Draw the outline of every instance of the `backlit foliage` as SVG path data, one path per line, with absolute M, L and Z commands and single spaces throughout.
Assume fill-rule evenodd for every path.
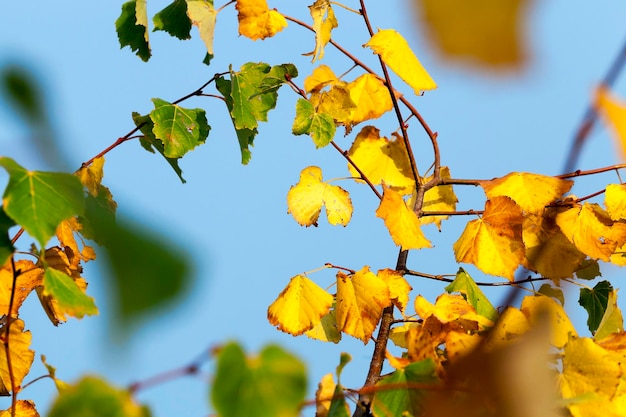
M 359 416 L 593 416 L 622 415 L 626 406 L 626 336 L 616 290 L 610 282 L 584 283 L 599 277 L 601 264 L 626 265 L 626 187 L 618 177 L 581 197 L 569 193 L 578 177 L 625 168 L 621 165 L 554 176 L 516 171 L 495 179 L 471 180 L 454 177 L 454 167 L 442 166 L 437 136 L 413 104 L 428 99 L 438 86 L 403 35 L 392 29 L 371 30 L 385 20 L 371 22 L 364 0 L 357 6 L 321 0 L 302 8 L 302 17 L 286 16 L 265 0 L 237 0 L 215 7 L 213 0 L 175 0 L 153 16 L 153 28 L 180 39 L 189 39 L 194 25 L 206 49 L 204 63 L 209 65 L 217 44 L 227 44 L 229 39 L 215 39 L 215 28 L 223 8 L 235 8 L 237 32 L 245 38 L 290 43 L 290 30 L 309 30 L 314 50 L 303 47 L 301 54 L 311 57 L 311 64 L 298 69 L 294 64 L 253 62 L 221 69 L 196 91 L 173 102 L 153 97 L 153 110 L 146 114 L 132 113 L 134 129 L 72 173 L 30 171 L 11 158 L 0 156 L 0 167 L 9 173 L 0 211 L 0 395 L 13 399 L 1 416 L 38 416 L 33 402 L 18 398 L 35 357 L 26 318 L 19 315 L 22 304 L 34 292 L 53 325 L 98 314 L 97 302 L 90 295 L 82 267 L 105 250 L 117 293 L 119 321 L 131 321 L 173 299 L 187 284 L 186 256 L 154 235 L 115 217 L 117 204 L 104 182 L 105 153 L 135 138 L 146 151 L 160 154 L 184 183 L 179 160 L 207 141 L 214 118 L 228 115 L 243 165 L 250 163 L 253 145 L 281 96 L 296 97 L 292 120 L 283 120 L 295 136 L 309 135 L 315 149 L 335 149 L 346 177 L 324 180 L 324 166 L 304 166 L 286 194 L 286 210 L 300 226 L 329 226 L 320 221 L 323 208 L 329 225 L 349 226 L 355 209 L 349 192 L 359 187 L 369 190 L 378 208 L 362 215 L 385 225 L 391 242 L 401 250 L 394 267 L 373 271 L 369 265 L 322 265 L 320 270 L 333 270 L 331 278 L 297 271 L 267 309 L 267 320 L 281 332 L 339 344 L 344 335 L 374 347 L 368 378 L 361 387 L 345 387 L 339 378 L 351 357 L 343 353 L 334 375 L 324 375 L 312 400 L 318 417 Z M 214 349 L 215 367 L 209 398 L 220 417 L 297 416 L 306 403 L 306 373 L 304 363 L 278 346 L 267 346 L 255 357 L 231 341 Z M 415 0 L 431 39 L 448 56 L 468 56 L 492 68 L 523 65 L 525 53 L 519 34 L 527 2 L 480 1 L 470 7 L 458 0 Z M 49 416 L 147 416 L 150 412 L 134 400 L 134 389 L 116 388 L 98 377 L 87 376 L 71 385 L 62 381 L 41 357 L 59 391 Z M 153 55 L 146 0 L 124 2 L 115 25 L 121 47 L 127 46 L 146 62 Z M 406 262 L 412 251 L 450 250 L 456 261 L 491 276 L 491 281 L 477 283 L 464 268 L 432 273 L 411 270 Z M 626 106 L 603 84 L 592 102 L 614 132 L 618 149 L 626 155 Z M 432 248 L 433 225 L 442 232 L 451 216 L 468 216 L 452 248 Z M 587 313 L 590 338 L 574 326 L 563 306 L 573 287 L 580 287 L 579 303 Z M 362 51 L 345 51 L 338 40 L 358 35 L 341 32 L 348 18 L 363 23 L 369 34 L 359 41 Z M 484 191 L 484 205 L 457 212 L 457 189 L 470 184 Z M 187 108 L 183 102 L 190 97 L 217 98 L 225 113 L 218 117 L 202 108 Z M 429 300 L 408 276 L 447 282 L 439 296 Z M 481 289 L 482 285 L 501 286 L 509 297 L 495 305 Z M 347 62 L 324 62 L 330 47 L 344 55 Z M 383 132 L 375 124 L 384 118 L 397 124 L 396 130 Z M 342 149 L 335 141 L 338 131 L 350 136 L 348 149 Z M 379 65 L 373 70 L 358 57 L 373 57 Z M 28 114 L 28 103 L 17 93 L 14 101 Z M 431 155 L 427 166 L 418 165 L 414 149 L 420 147 L 420 162 Z M 15 247 L 28 240 L 28 251 Z M 392 370 L 383 376 L 383 362 Z

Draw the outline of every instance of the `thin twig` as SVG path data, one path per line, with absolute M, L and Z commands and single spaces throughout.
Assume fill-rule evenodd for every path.
M 5 330 L 6 330 L 6 335 L 3 339 L 8 370 L 11 387 L 11 417 L 15 417 L 16 413 L 17 396 L 14 372 L 10 351 L 10 332 L 11 324 L 13 319 L 12 314 L 16 288 L 17 279 L 20 272 L 16 268 L 14 256 L 11 256 L 12 278 L 12 284 L 8 310 L 6 317 L 7 322 Z

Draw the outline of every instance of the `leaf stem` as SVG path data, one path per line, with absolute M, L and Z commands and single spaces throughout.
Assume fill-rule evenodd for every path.
M 12 280 L 12 284 L 8 310 L 6 317 L 7 322 L 5 329 L 6 335 L 3 339 L 8 370 L 11 387 L 11 417 L 15 417 L 16 413 L 17 396 L 14 372 L 10 351 L 10 329 L 13 319 L 12 315 L 17 279 L 20 272 L 16 268 L 14 256 L 11 256 Z

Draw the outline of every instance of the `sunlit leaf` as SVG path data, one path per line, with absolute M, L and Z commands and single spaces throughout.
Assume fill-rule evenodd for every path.
M 150 417 L 150 412 L 146 406 L 142 406 L 136 403 L 128 390 L 120 389 L 111 385 L 107 381 L 95 376 L 86 376 L 74 384 L 68 385 L 55 400 L 47 416 L 52 417 L 109 417 L 113 416 L 128 417 Z
M 537 296 L 525 296 L 522 302 L 521 310 L 527 318 L 531 325 L 535 326 L 547 320 L 550 325 L 551 337 L 551 342 L 554 347 L 561 348 L 566 344 L 570 336 L 576 336 L 577 334 L 569 317 L 564 310 L 562 305 L 552 298 L 546 296 L 541 295 Z
M 331 68 L 325 65 L 320 65 L 314 69 L 311 75 L 306 78 L 304 82 L 304 88 L 307 93 L 318 92 L 327 86 L 331 86 L 336 84 L 340 82 L 336 75 L 334 73 Z
M 331 36 L 331 31 L 338 26 L 338 25 L 330 0 L 316 0 L 315 3 L 309 6 L 310 13 L 313 20 L 313 28 L 316 34 L 315 41 L 316 43 L 314 51 L 303 55 L 312 55 L 312 61 L 321 60 L 324 56 L 324 48 L 330 40 Z
M 99 188 L 101 184 L 104 175 L 103 172 L 103 168 L 105 161 L 104 157 L 99 157 L 94 159 L 90 165 L 85 167 L 81 167 L 76 173 L 80 180 L 83 185 L 93 196 L 97 196 Z
M 247 417 L 251 416 L 264 417 L 297 417 L 306 392 L 306 375 L 305 368 L 301 361 L 278 346 L 268 345 L 256 356 L 246 356 L 241 347 L 234 343 L 229 343 L 218 352 L 216 369 L 211 391 L 211 397 L 213 405 L 221 417 Z
M 437 88 L 436 84 L 422 65 L 411 49 L 406 40 L 397 31 L 390 29 L 384 29 L 377 32 L 364 46 L 371 48 L 395 73 L 413 89 L 416 95 L 420 95 L 425 90 L 429 90 Z
M 85 208 L 85 202 L 82 185 L 77 177 L 71 174 L 51 172 L 29 171 L 25 169 L 8 157 L 0 157 L 0 164 L 9 174 L 9 180 L 4 193 L 2 202 L 4 212 L 13 220 L 20 225 L 44 247 L 48 241 L 54 234 L 61 221 L 76 215 L 82 214 Z
M 393 104 L 388 90 L 384 83 L 377 77 L 368 73 L 360 76 L 356 79 L 346 85 L 348 91 L 351 99 L 355 106 L 352 110 L 347 121 L 350 126 L 355 125 L 364 121 L 378 118 L 393 108 Z
M 616 220 L 626 219 L 626 184 L 611 184 L 606 187 L 605 198 L 605 205 L 608 213 L 612 220 L 618 221 Z
M 422 18 L 423 24 L 416 26 L 425 28 L 431 39 L 441 53 L 452 58 L 465 58 L 489 67 L 497 68 L 504 67 L 518 67 L 525 63 L 527 53 L 525 49 L 523 33 L 525 11 L 530 1 L 524 0 L 501 1 L 497 0 L 483 0 L 468 2 L 461 0 L 414 0 Z
M 617 248 L 626 243 L 626 223 L 617 222 L 613 222 L 608 215 L 596 204 L 591 204 L 586 202 L 583 206 L 578 205 L 560 212 L 556 215 L 556 222 L 567 238 L 571 242 L 582 252 L 592 258 L 607 261 Z
M 213 0 L 187 0 L 187 15 L 191 21 L 192 25 L 197 27 L 201 38 L 206 46 L 208 55 L 210 56 L 214 55 L 213 45 L 217 13 L 213 4 Z
M 521 310 L 513 307 L 507 307 L 500 315 L 499 319 L 495 322 L 495 326 L 490 330 L 489 337 L 484 346 L 489 350 L 505 345 L 516 342 L 520 336 L 528 332 L 532 327 L 528 319 Z
M 12 384 L 11 379 L 11 373 L 15 387 L 21 387 L 24 377 L 29 373 L 34 357 L 34 351 L 29 349 L 32 337 L 30 331 L 24 331 L 24 322 L 19 319 L 13 319 L 11 323 L 9 331 L 7 335 L 7 322 L 5 317 L 0 328 L 1 340 L 9 340 L 9 352 L 11 359 L 11 368 L 12 372 L 10 372 L 7 360 L 6 344 L 0 344 L 0 396 L 7 396 L 11 391 Z M 15 391 L 12 395 L 18 395 Z
M 317 113 L 312 103 L 305 99 L 299 99 L 296 104 L 296 115 L 292 127 L 292 133 L 295 135 L 309 134 L 317 148 L 321 148 L 327 146 L 334 138 L 336 130 L 336 126 L 331 115 L 324 113 Z
M 603 117 L 604 122 L 609 126 L 615 140 L 616 147 L 619 151 L 622 160 L 626 159 L 626 103 L 619 99 L 609 91 L 607 87 L 599 87 L 596 92 L 595 103 L 595 107 Z
M 343 125 L 349 128 L 351 125 L 351 116 L 357 108 L 356 104 L 352 99 L 347 83 L 341 82 L 334 85 L 327 91 L 322 91 L 318 93 L 313 93 L 310 99 L 315 106 L 316 112 L 330 115 L 337 124 Z
M 132 0 L 122 4 L 122 13 L 115 23 L 117 33 L 119 41 L 121 47 L 129 46 L 134 53 L 144 61 L 148 61 L 151 55 L 148 34 L 148 22 L 146 6 L 146 0 Z
M 408 322 L 398 326 L 394 326 L 391 330 L 390 334 L 390 338 L 395 345 L 405 349 L 409 348 L 408 347 L 406 337 L 410 329 L 419 326 L 419 324 L 415 322 Z
M 320 322 L 315 325 L 312 329 L 305 332 L 307 337 L 325 342 L 329 342 L 338 343 L 341 339 L 341 333 L 337 327 L 336 314 L 335 308 L 331 310 L 321 318 Z
M 455 211 L 458 200 L 454 192 L 452 185 L 439 185 L 426 191 L 422 208 L 424 212 L 433 211 Z M 425 216 L 420 217 L 420 223 L 424 225 L 433 223 L 437 225 L 440 232 L 441 230 L 441 222 L 450 216 Z M 447 179 L 451 178 L 450 172 L 448 167 L 441 167 L 440 175 L 442 179 Z M 423 181 L 427 182 L 433 177 L 428 177 Z
M 498 315 L 496 310 L 485 295 L 472 278 L 463 268 L 460 268 L 456 275 L 455 280 L 444 288 L 449 293 L 457 292 L 462 293 L 466 300 L 476 311 L 476 313 L 494 322 Z
M 210 127 L 207 122 L 204 109 L 187 109 L 160 99 L 154 97 L 153 101 L 155 108 L 150 114 L 150 118 L 154 124 L 153 129 L 154 136 L 163 142 L 164 148 L 164 156 L 168 158 L 180 158 L 200 144 L 204 143 L 210 131 Z
M 322 317 L 328 313 L 333 302 L 333 297 L 308 278 L 301 275 L 292 278 L 286 288 L 280 293 L 275 301 L 269 306 L 267 314 L 269 322 L 280 330 L 295 336 L 299 335 L 311 329 L 320 322 Z
M 624 331 L 622 314 L 617 304 L 617 291 L 610 291 L 607 300 L 607 306 L 604 312 L 604 314 L 598 326 L 594 336 L 594 340 L 600 341 L 608 337 L 613 334 L 622 332 Z
M 299 224 L 304 226 L 317 225 L 317 221 L 321 212 L 322 205 L 326 207 L 326 213 L 329 223 L 333 225 L 347 225 L 351 218 L 353 207 L 348 193 L 340 187 L 328 184 L 322 181 L 322 172 L 319 167 L 311 166 L 301 170 L 299 182 L 290 188 L 287 196 L 288 210 Z
M 14 414 L 12 414 L 13 410 L 10 408 L 6 410 L 0 411 L 0 417 L 38 417 L 41 415 L 37 412 L 34 401 L 29 400 L 17 400 Z
M 386 283 L 370 271 L 368 267 L 365 267 L 350 277 L 338 271 L 337 275 L 336 316 L 338 326 L 340 330 L 362 341 L 367 344 L 381 316 L 383 309 L 392 303 L 389 297 L 389 290 Z
M 11 317 L 16 318 L 23 302 L 35 288 L 42 285 L 44 272 L 42 268 L 37 267 L 32 261 L 26 260 L 19 260 L 15 262 L 17 278 L 15 284 L 15 290 L 13 295 Z M 11 263 L 7 262 L 0 270 L 0 314 L 7 315 L 9 311 L 9 306 L 11 303 L 11 298 L 13 287 L 13 269 Z
M 428 248 L 432 246 L 421 230 L 419 220 L 415 212 L 409 209 L 399 193 L 390 188 L 385 187 L 383 197 L 379 206 L 376 212 L 376 216 L 383 219 L 388 230 L 395 244 L 401 246 L 402 250 L 417 249 Z
M 162 30 L 175 37 L 182 40 L 190 39 L 191 22 L 187 15 L 187 0 L 175 0 L 165 8 L 154 15 L 154 31 Z
M 484 316 L 478 315 L 474 307 L 462 295 L 444 293 L 438 296 L 434 305 L 427 301 L 423 296 L 419 295 L 416 299 L 414 305 L 416 314 L 426 320 L 430 316 L 436 317 L 440 322 L 444 324 L 459 320 L 469 321 L 473 321 L 483 326 L 490 326 L 493 324 L 492 320 Z
M 377 271 L 377 276 L 385 282 L 389 289 L 390 298 L 396 307 L 403 313 L 404 312 L 409 300 L 409 294 L 412 288 L 401 273 L 397 271 L 389 269 L 385 269 Z
M 253 40 L 268 38 L 283 30 L 287 25 L 287 21 L 280 13 L 275 10 L 270 10 L 266 0 L 236 0 L 236 8 L 238 12 L 239 30 L 239 34 L 247 37 Z
M 512 281 L 516 270 L 524 258 L 524 245 L 522 239 L 522 226 L 523 218 L 521 209 L 514 201 L 507 197 L 496 197 L 491 200 L 487 200 L 483 217 L 469 222 L 459 239 L 454 243 L 453 248 L 457 262 L 472 263 L 482 271 L 488 274 L 505 277 Z
M 64 272 L 53 268 L 46 268 L 43 283 L 43 297 L 49 297 L 54 301 L 53 306 L 54 306 L 55 314 L 59 316 L 61 321 L 65 320 L 64 316 L 69 315 L 77 318 L 81 318 L 85 315 L 91 315 L 98 314 L 98 310 L 94 303 L 94 299 L 84 292 L 85 288 L 80 288 L 78 283 Z

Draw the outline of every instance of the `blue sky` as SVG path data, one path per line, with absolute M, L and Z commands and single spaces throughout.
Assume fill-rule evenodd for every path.
M 195 98 L 184 105 L 205 108 L 212 130 L 206 143 L 180 161 L 187 183 L 183 185 L 160 157 L 145 152 L 136 142 L 127 143 L 106 156 L 104 184 L 110 188 L 122 212 L 140 224 L 160 231 L 175 244 L 189 251 L 195 261 L 194 286 L 182 304 L 157 316 L 122 343 L 111 340 L 106 274 L 93 265 L 86 268 L 89 291 L 96 299 L 102 315 L 53 328 L 34 299 L 28 301 L 22 315 L 33 335 L 33 348 L 58 369 L 58 377 L 71 382 L 84 373 L 97 373 L 122 386 L 186 363 L 210 347 L 236 338 L 249 350 L 257 350 L 267 343 L 280 343 L 303 359 L 309 368 L 311 393 L 323 374 L 333 371 L 343 350 L 352 353 L 354 361 L 343 371 L 343 385 L 357 388 L 364 379 L 372 347 L 347 337 L 337 346 L 281 334 L 266 322 L 266 309 L 292 276 L 331 263 L 357 269 L 367 264 L 373 269 L 393 267 L 398 253 L 381 220 L 373 217 L 377 202 L 369 191 L 349 181 L 334 182 L 351 191 L 356 211 L 348 228 L 332 227 L 321 220 L 319 228 L 302 228 L 287 214 L 286 194 L 304 166 L 320 165 L 326 179 L 348 176 L 344 160 L 331 147 L 316 151 L 309 138 L 290 135 L 296 97 L 286 89 L 280 91 L 279 105 L 260 128 L 250 165 L 242 166 L 234 132 L 223 103 L 211 98 Z M 531 61 L 523 72 L 493 74 L 470 64 L 446 61 L 431 46 L 409 1 L 371 2 L 370 15 L 376 28 L 394 28 L 403 34 L 440 88 L 412 100 L 434 130 L 438 131 L 443 161 L 457 178 L 490 178 L 521 170 L 551 175 L 560 173 L 575 129 L 595 86 L 624 42 L 623 18 L 626 5 L 616 0 L 597 3 L 562 1 L 534 1 L 526 24 Z M 72 170 L 133 128 L 130 112 L 148 113 L 153 96 L 172 101 L 190 92 L 232 63 L 235 69 L 245 62 L 295 63 L 300 71 L 300 84 L 313 67 L 300 54 L 314 49 L 312 36 L 293 24 L 273 40 L 253 42 L 237 35 L 236 12 L 231 5 L 218 16 L 214 62 L 208 67 L 201 63 L 205 48 L 193 28 L 194 39 L 182 43 L 161 32 L 151 33 L 153 56 L 149 63 L 142 62 L 127 49 L 120 50 L 113 25 L 123 2 L 66 2 L 11 2 L 3 5 L 4 20 L 0 28 L 0 65 L 17 62 L 30 68 L 43 84 L 59 145 Z M 209 411 L 206 379 L 210 373 L 200 378 L 181 379 L 139 393 L 138 399 L 148 403 L 157 417 L 172 415 L 205 416 Z M 455 218 L 444 224 L 442 234 L 433 227 L 425 230 L 436 248 L 409 254 L 409 268 L 429 273 L 454 273 L 458 269 L 450 245 L 459 235 L 467 219 Z M 51 169 L 24 139 L 26 129 L 0 106 L 0 154 L 10 156 L 29 169 Z M 589 169 L 618 163 L 611 140 L 603 128 L 595 128 L 577 168 Z M 358 18 L 338 9 L 339 28 L 335 40 L 357 51 L 368 37 Z M 19 398 L 33 398 L 43 411 L 55 392 L 51 382 L 44 380 L 23 391 Z M 482 208 L 483 198 L 481 189 L 458 189 L 459 209 Z M 307 4 L 275 0 L 269 6 L 308 20 Z M 438 283 L 412 280 L 413 289 L 433 301 L 444 288 Z M 576 302 L 578 295 L 572 287 L 566 307 L 579 318 L 578 329 L 584 329 L 585 316 Z M 614 177 L 609 176 L 587 181 L 577 194 L 596 192 Z M 430 150 L 421 132 L 413 134 L 417 154 L 430 156 Z M 351 65 L 329 47 L 325 60 L 347 70 Z M 331 270 L 310 276 L 324 287 L 334 280 Z M 147 1 L 150 16 L 167 5 L 166 1 Z M 392 118 L 375 123 L 386 134 L 394 129 Z M 623 271 L 605 266 L 604 278 L 617 278 Z M 337 138 L 337 142 L 347 149 L 353 137 Z M 504 292 L 489 292 L 495 305 Z M 488 279 L 467 266 L 476 280 Z M 371 51 L 363 50 L 363 58 L 373 62 Z M 31 376 L 45 373 L 38 365 Z M 626 95 L 623 81 L 616 92 Z M 7 180 L 0 172 L 0 186 Z M 8 398 L 0 406 L 9 407 Z

